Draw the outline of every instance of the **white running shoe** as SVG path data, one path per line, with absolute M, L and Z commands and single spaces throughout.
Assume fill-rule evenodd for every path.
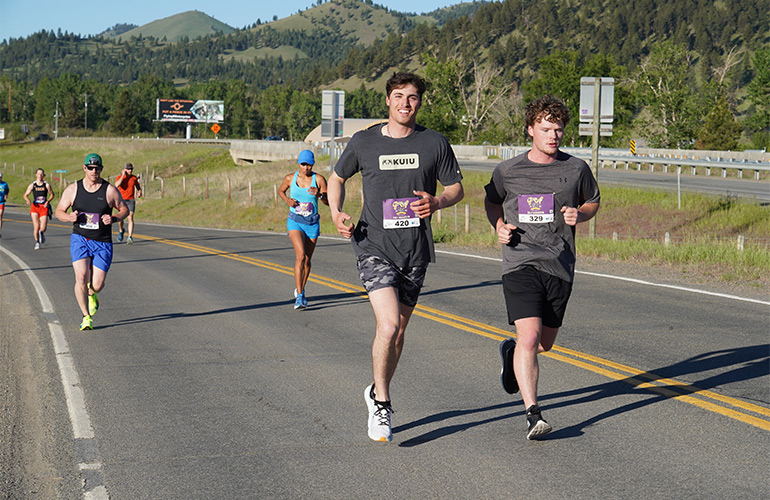
M 391 405 L 377 402 L 373 399 L 372 394 L 374 383 L 365 388 L 364 396 L 368 411 L 368 435 L 372 440 L 382 442 L 392 442 L 391 418 L 392 410 Z
M 40 244 L 41 243 L 37 242 L 36 241 L 34 249 L 37 250 L 41 249 L 40 248 Z
M 526 436 L 528 440 L 536 440 L 552 431 L 552 426 L 549 424 L 542 418 L 541 411 L 538 405 L 532 405 L 527 410 L 526 421 L 527 419 L 527 434 Z

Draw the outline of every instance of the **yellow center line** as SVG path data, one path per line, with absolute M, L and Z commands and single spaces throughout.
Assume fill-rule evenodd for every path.
M 542 355 L 550 358 L 644 389 L 735 419 L 770 432 L 770 421 L 704 400 L 711 399 L 727 405 L 754 413 L 770 417 L 769 409 L 681 382 L 595 356 L 555 345 L 551 351 Z M 498 341 L 515 336 L 508 331 L 467 318 L 426 306 L 416 305 L 414 313 L 418 316 L 450 326 L 454 328 Z M 134 235 L 134 237 L 176 246 L 254 265 L 270 270 L 293 276 L 293 267 L 285 266 L 263 260 L 214 249 L 194 244 L 154 237 Z M 310 281 L 341 291 L 362 296 L 367 296 L 362 287 L 315 274 L 310 277 Z

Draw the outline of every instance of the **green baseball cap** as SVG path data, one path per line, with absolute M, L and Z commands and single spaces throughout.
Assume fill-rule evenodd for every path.
M 84 162 L 84 165 L 97 166 L 103 166 L 101 157 L 97 154 L 93 153 L 86 155 Z

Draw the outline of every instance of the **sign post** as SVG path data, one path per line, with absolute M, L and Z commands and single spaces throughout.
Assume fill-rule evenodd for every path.
M 337 90 L 324 90 L 322 93 L 322 124 L 321 133 L 322 137 L 330 137 L 330 172 L 333 168 L 334 164 L 335 143 L 334 139 L 343 135 L 344 106 L 345 92 Z
M 61 196 L 63 189 L 64 177 L 62 174 L 60 177 L 60 183 L 59 198 L 61 198 Z M 54 171 L 54 173 L 65 174 L 69 171 L 65 170 L 58 169 Z
M 579 135 L 592 135 L 592 170 L 598 183 L 598 164 L 599 136 L 612 136 L 612 123 L 614 116 L 614 78 L 604 77 L 582 77 L 580 82 L 581 86 L 580 101 L 580 118 Z M 595 238 L 596 215 L 589 222 L 589 238 Z

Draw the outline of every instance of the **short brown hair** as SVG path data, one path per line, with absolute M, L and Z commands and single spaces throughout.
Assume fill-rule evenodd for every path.
M 566 105 L 560 100 L 549 95 L 546 95 L 541 98 L 529 103 L 526 108 L 525 121 L 525 127 L 534 126 L 536 122 L 546 119 L 551 122 L 561 121 L 565 127 L 570 120 L 570 112 Z
M 386 96 L 389 97 L 393 89 L 400 88 L 410 84 L 414 85 L 417 88 L 420 99 L 427 88 L 424 80 L 416 74 L 404 72 L 396 72 L 386 81 Z

